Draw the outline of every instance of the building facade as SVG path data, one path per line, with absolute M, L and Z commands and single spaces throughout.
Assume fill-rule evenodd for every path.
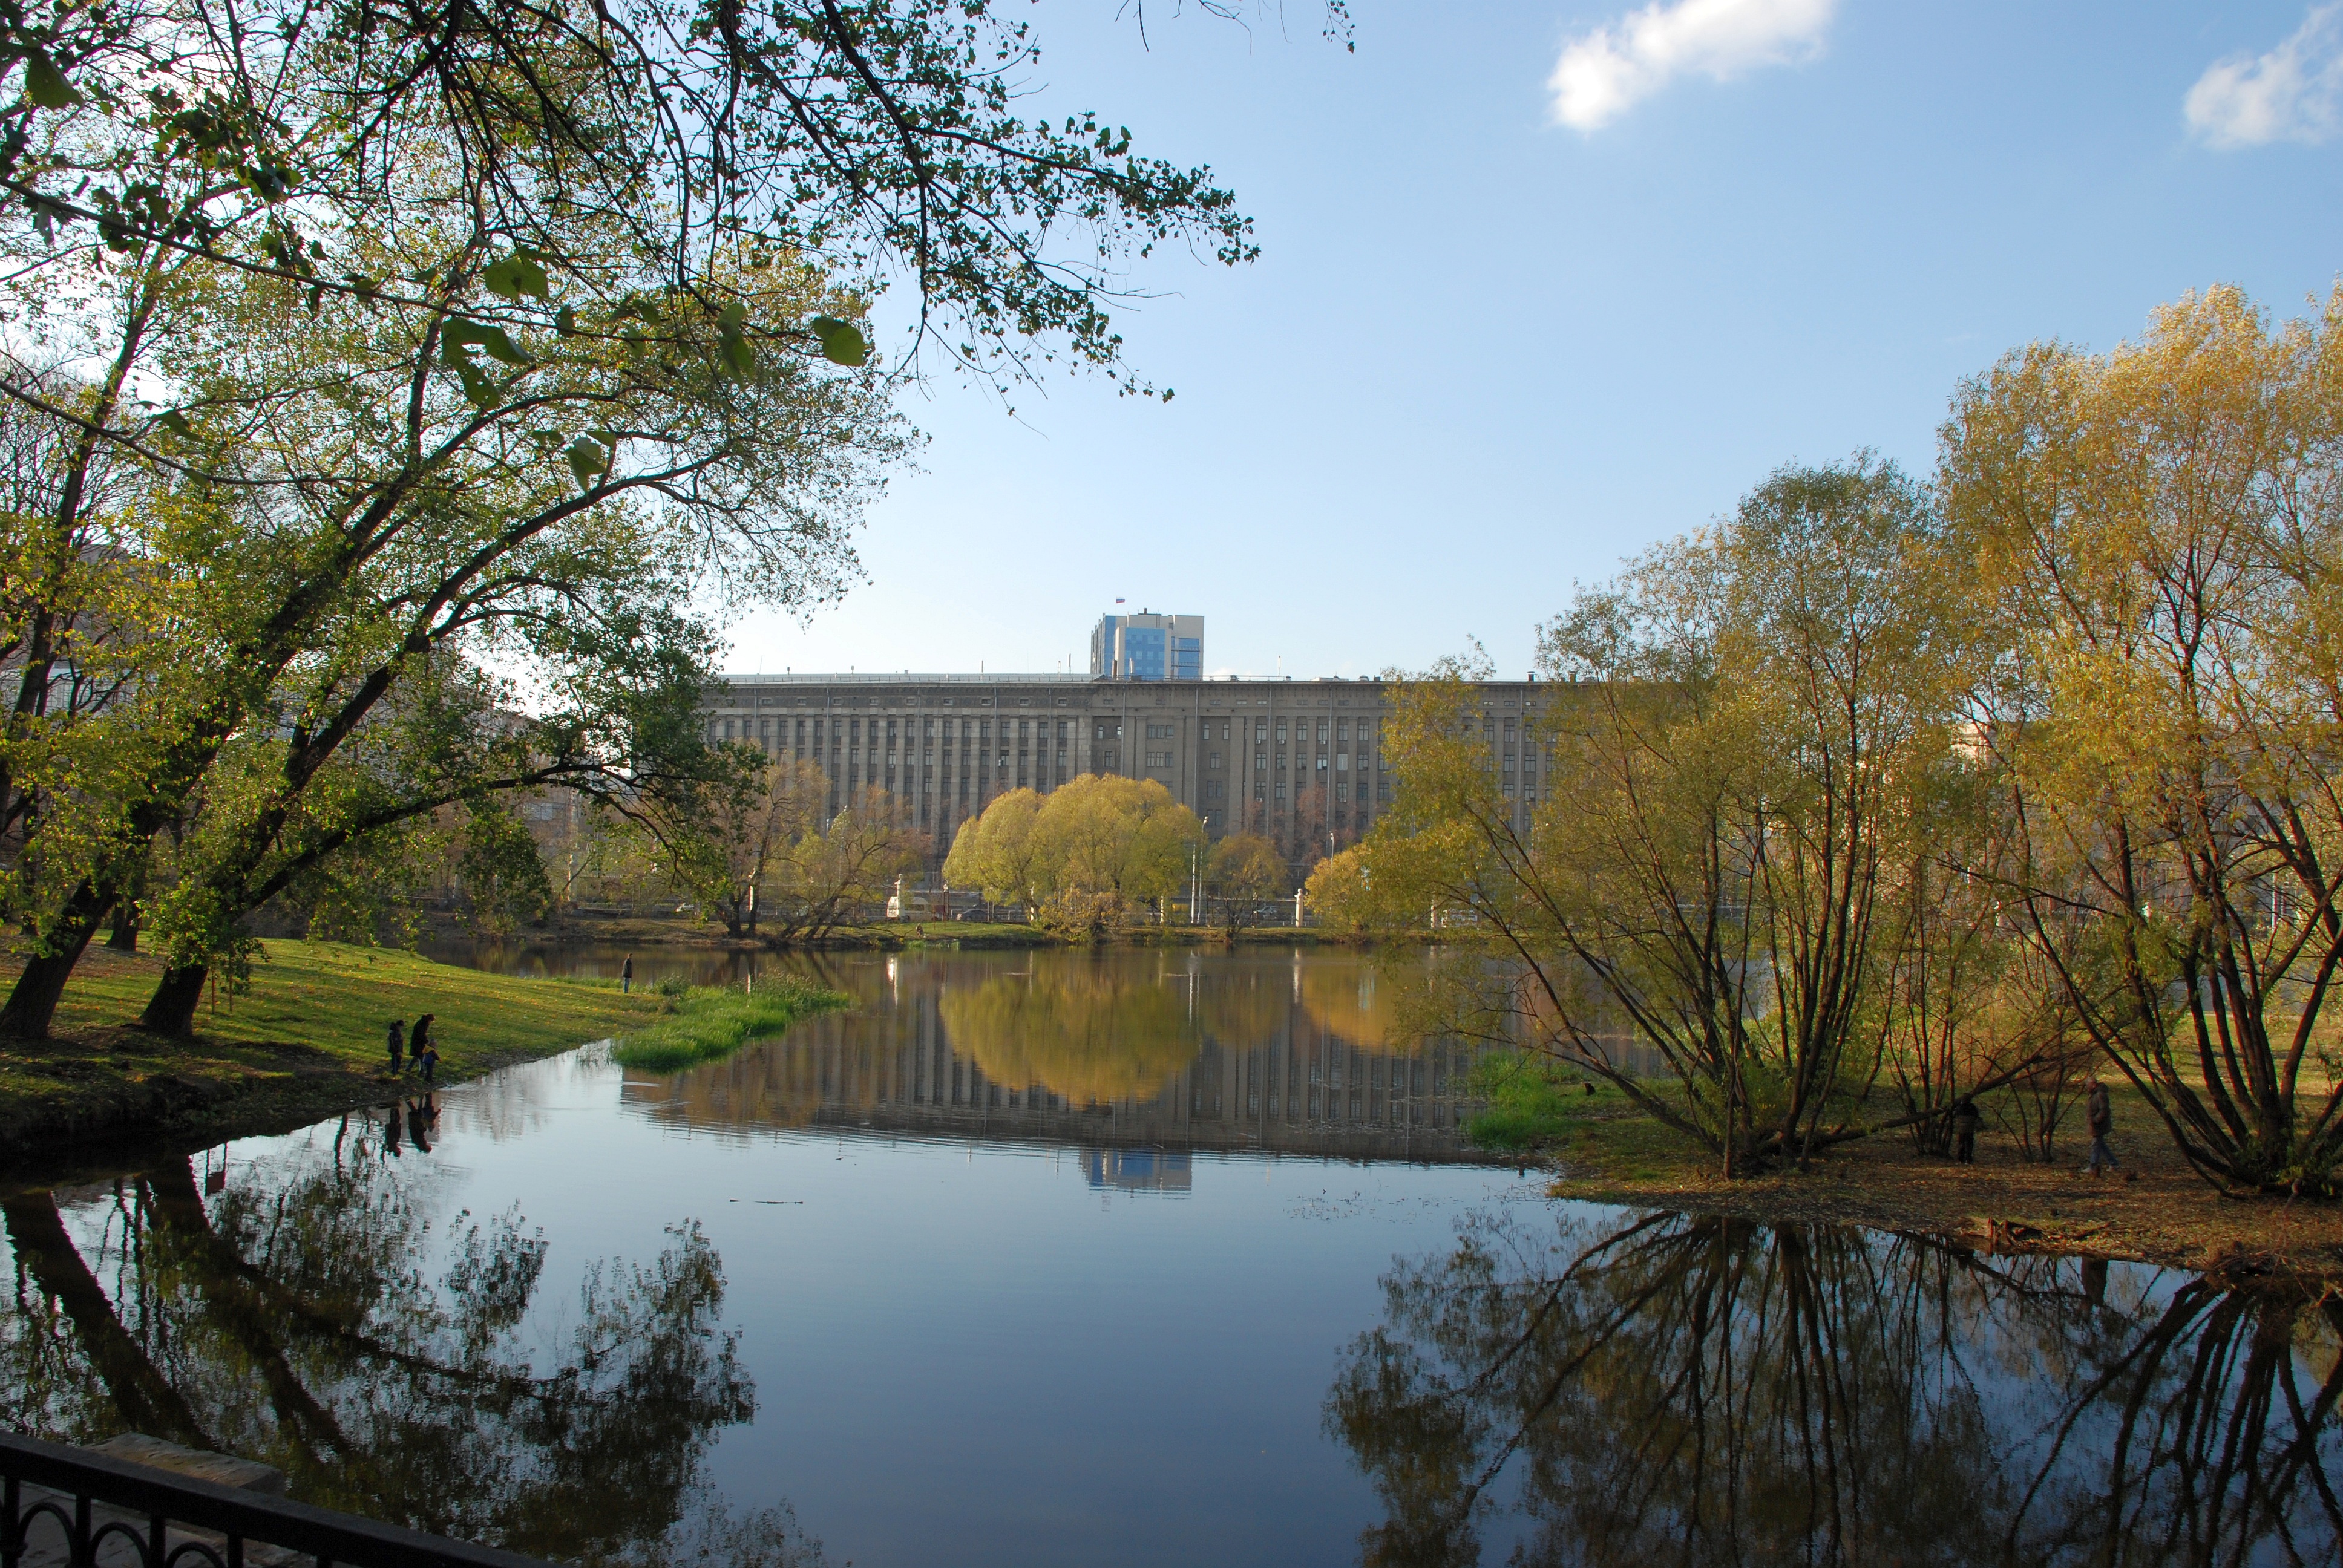
M 1102 615 L 1092 631 L 1090 670 L 1093 678 L 1140 680 L 1199 680 L 1202 678 L 1203 617 L 1142 612 L 1136 615 Z
M 874 787 L 898 801 L 906 817 L 947 847 L 955 829 L 1001 794 L 1021 787 L 1046 792 L 1086 772 L 1156 779 L 1201 818 L 1213 839 L 1236 830 L 1259 831 L 1302 860 L 1358 839 L 1393 799 L 1396 783 L 1381 744 L 1386 687 L 1377 679 L 1138 681 L 1028 675 L 789 675 L 734 676 L 709 697 L 709 741 L 750 741 L 776 759 L 816 762 L 830 780 L 832 809 Z M 1541 778 L 1530 722 L 1547 686 L 1527 682 L 1486 682 L 1480 717 L 1493 756 L 1525 821 Z

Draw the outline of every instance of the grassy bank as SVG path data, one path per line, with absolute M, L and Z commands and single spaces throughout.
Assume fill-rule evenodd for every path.
M 622 1035 L 612 1050 L 612 1059 L 626 1066 L 654 1071 L 673 1071 L 729 1055 L 750 1041 L 775 1037 L 807 1016 L 848 1006 L 849 997 L 797 979 L 783 979 L 750 993 L 727 988 L 693 988 L 659 1000 L 672 1010 Z
M 1642 1112 L 1607 1085 L 1589 1095 L 1578 1073 L 1510 1070 L 1502 1062 L 1483 1068 L 1488 1110 L 1466 1126 L 1467 1137 L 1482 1147 L 1541 1163 L 1553 1171 L 1555 1197 L 1735 1215 L 1760 1221 L 1846 1222 L 1968 1238 L 1982 1247 L 2081 1252 L 2199 1268 L 2240 1259 L 2263 1259 L 2318 1273 L 2343 1273 L 2343 1206 L 2261 1199 L 2226 1201 L 2189 1169 L 2137 1093 L 2109 1076 L 2117 1151 L 2125 1176 L 2087 1177 L 2079 1169 L 2087 1148 L 2079 1106 L 2061 1130 L 2050 1161 L 2027 1162 L 2016 1138 L 1986 1120 L 1971 1166 L 1920 1152 L 1908 1131 L 1883 1132 L 1840 1146 L 1815 1159 L 1805 1172 L 1785 1167 L 1726 1181 L 1714 1155 Z M 1883 1119 L 1894 1111 L 1882 1096 L 1870 1111 Z
M 502 1064 L 564 1050 L 656 1016 L 661 1000 L 596 983 L 496 976 L 381 949 L 273 940 L 254 967 L 251 990 L 238 998 L 223 994 L 198 1011 L 195 1037 L 173 1040 L 128 1027 L 153 989 L 160 966 L 151 958 L 93 949 L 66 990 L 52 1040 L 0 1046 L 0 1161 L 67 1143 L 169 1132 L 225 1136 L 297 1124 L 300 1120 L 379 1100 L 390 1088 L 383 1040 L 388 1022 L 434 1012 L 442 1081 L 469 1079 Z

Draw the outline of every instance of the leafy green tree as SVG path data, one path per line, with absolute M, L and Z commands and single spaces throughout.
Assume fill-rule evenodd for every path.
M 88 298 L 76 278 L 132 279 L 93 408 L 11 377 L 5 394 L 75 433 L 44 558 L 71 561 L 96 454 L 126 453 L 166 499 L 124 582 L 171 581 L 208 602 L 147 616 L 139 641 L 158 649 L 176 625 L 193 654 L 130 682 L 139 711 L 76 751 L 26 742 L 51 764 L 42 797 L 73 809 L 26 831 L 19 905 L 34 949 L 0 1030 L 39 1034 L 97 918 L 141 887 L 159 834 L 177 837 L 169 900 L 148 915 L 171 963 L 145 1021 L 184 1030 L 210 958 L 233 951 L 235 921 L 351 839 L 488 792 L 642 774 L 680 756 L 680 705 L 708 638 L 681 608 L 709 589 L 794 600 L 834 588 L 860 479 L 889 458 L 869 377 L 815 385 L 808 365 L 866 366 L 858 296 L 900 266 L 921 290 L 920 340 L 950 320 L 954 355 L 981 377 L 1014 377 L 1053 351 L 1111 369 L 1118 345 L 1102 307 L 1113 257 L 1168 237 L 1214 235 L 1228 261 L 1251 254 L 1243 219 L 1203 173 L 1134 158 L 1121 134 L 1017 121 L 998 65 L 1032 57 L 1020 25 L 950 5 L 912 3 L 744 15 L 646 5 L 588 17 L 518 8 L 289 20 L 263 4 L 220 17 L 106 5 L 13 22 L 26 87 L 0 168 L 22 291 L 47 301 Z M 454 652 L 506 664 L 517 653 L 587 688 L 659 689 L 614 734 L 585 708 L 533 717 L 529 766 L 429 780 L 336 821 L 310 812 L 311 793 L 417 659 Z M 283 752 L 272 784 L 248 761 L 235 789 L 204 786 L 223 754 L 272 734 Z M 35 628 L 71 610 L 56 571 L 23 618 Z M 126 399 L 139 380 L 191 393 L 159 416 Z M 1083 229 L 1100 266 L 1054 264 L 1057 235 Z M 20 709 L 47 689 L 35 657 L 17 683 Z M 198 100 L 139 81 L 212 83 Z
M 1190 852 L 1204 839 L 1202 823 L 1158 780 L 1085 773 L 1045 796 L 1031 828 L 1034 851 L 1051 892 L 1105 899 L 1125 908 L 1170 894 L 1183 884 L 1190 869 Z
M 2079 1028 L 2117 1064 L 2196 1170 L 2230 1190 L 2343 1195 L 2343 1074 L 2323 1019 L 2343 950 L 2343 885 L 2335 869 L 2343 825 L 2332 739 L 2343 719 L 2343 534 L 2331 504 L 2343 401 L 2343 291 L 2316 318 L 2272 328 L 2238 292 L 2218 288 L 2159 311 L 2145 338 L 2106 357 L 2033 344 L 1963 387 L 1943 436 L 1941 489 L 1965 552 L 1966 616 L 1978 647 L 1971 719 L 2023 835 L 2004 882 L 2019 895 L 2026 926 Z
M 942 869 L 947 883 L 980 889 L 990 901 L 1036 906 L 1047 889 L 1047 879 L 1033 836 L 1033 825 L 1041 808 L 1042 797 L 1031 789 L 1022 788 L 998 795 L 978 817 L 962 821 Z

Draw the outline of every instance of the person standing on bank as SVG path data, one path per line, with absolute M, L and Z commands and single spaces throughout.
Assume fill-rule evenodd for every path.
M 630 994 L 631 981 L 634 976 L 634 968 L 630 952 L 624 960 L 621 970 L 622 994 Z
M 2121 1169 L 2107 1141 L 2112 1130 L 2111 1102 L 2106 1087 L 2095 1075 L 2089 1081 L 2086 1103 L 2087 1121 L 2091 1139 L 2086 1171 L 2096 1177 L 2103 1166 L 2111 1170 Z
M 1953 1111 L 1952 1122 L 1955 1142 L 1954 1157 L 1956 1163 L 1974 1163 L 1976 1139 L 1981 1116 L 1972 1099 L 1965 1097 Z
M 412 1055 L 423 1080 L 428 1085 L 435 1081 L 439 1055 L 436 1042 L 427 1040 Z
M 387 1040 L 390 1076 L 397 1077 L 401 1070 L 404 1046 L 403 1029 L 403 1020 L 393 1020 L 388 1027 Z
M 430 1027 L 436 1018 L 436 1014 L 425 1013 L 416 1020 L 408 1041 L 408 1064 L 411 1069 L 419 1070 L 423 1068 L 425 1052 L 430 1046 Z M 432 1053 L 435 1062 L 437 1056 L 435 1048 Z

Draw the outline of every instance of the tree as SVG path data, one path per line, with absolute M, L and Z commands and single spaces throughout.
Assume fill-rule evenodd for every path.
M 808 837 L 819 837 L 829 785 L 820 765 L 801 760 L 769 761 L 762 749 L 744 743 L 719 748 L 722 772 L 705 783 L 681 789 L 646 805 L 672 879 L 736 939 L 757 937 L 761 899 L 769 902 L 796 879 L 799 848 Z
M 1967 613 L 1985 648 L 1972 712 L 2023 838 L 2007 881 L 2078 1025 L 2120 1068 L 2196 1170 L 2232 1190 L 2343 1194 L 2343 1065 L 2323 1043 L 2322 1017 L 2343 951 L 2343 810 L 2333 741 L 2343 713 L 2343 528 L 2333 503 L 2343 411 L 2343 290 L 2317 318 L 2271 329 L 2240 293 L 2224 287 L 2159 310 L 2144 339 L 2104 357 L 2033 344 L 1963 387 L 1943 433 L 1942 487 L 1976 590 Z
M 1287 873 L 1284 859 L 1269 839 L 1256 832 L 1230 833 L 1214 846 L 1207 867 L 1209 883 L 1221 899 L 1224 925 L 1232 936 L 1256 917 L 1259 905 L 1276 897 L 1284 890 Z
M 860 911 L 884 901 L 899 879 L 917 872 L 929 856 L 929 836 L 910 824 L 908 804 L 873 785 L 845 805 L 820 831 L 803 834 L 777 866 L 776 884 L 769 900 L 760 899 L 770 942 L 815 940 Z
M 1041 795 L 1029 788 L 1020 788 L 996 797 L 979 816 L 962 820 L 942 869 L 947 883 L 979 889 L 994 903 L 1020 903 L 1031 908 L 1038 903 L 1045 890 L 1031 829 L 1041 807 Z
M 676 713 L 618 737 L 566 713 L 530 739 L 538 766 L 448 778 L 322 825 L 306 819 L 311 789 L 416 659 L 506 639 L 547 665 L 621 663 L 639 678 L 680 674 L 709 639 L 680 607 L 703 589 L 818 598 L 835 587 L 858 467 L 882 464 L 864 407 L 774 421 L 769 394 L 809 363 L 867 364 L 857 297 L 902 263 L 937 320 L 954 321 L 953 353 L 981 377 L 1012 378 L 1057 348 L 1112 369 L 1118 345 L 1103 310 L 1112 257 L 1178 236 L 1218 235 L 1224 260 L 1250 255 L 1243 219 L 1204 174 L 1131 157 L 1127 136 L 1015 120 L 1000 65 L 1033 57 L 1018 25 L 921 1 L 702 16 L 649 4 L 586 19 L 519 6 L 315 22 L 256 5 L 220 15 L 102 6 L 13 21 L 26 86 L 0 167 L 22 286 L 50 300 L 80 298 L 72 269 L 139 278 L 95 407 L 76 407 L 17 377 L 0 391 L 73 428 L 79 448 L 131 453 L 217 536 L 184 580 L 219 590 L 183 679 L 146 683 L 136 738 L 96 748 L 139 767 L 64 774 L 48 793 L 85 803 L 81 826 L 25 846 L 32 956 L 0 1018 L 0 1030 L 39 1034 L 97 919 L 140 884 L 157 835 L 185 827 L 213 764 L 248 736 L 290 734 L 272 788 L 208 793 L 204 865 L 183 856 L 163 937 L 171 965 L 143 1021 L 184 1030 L 211 957 L 233 950 L 235 921 L 354 838 L 479 795 L 616 775 L 639 787 L 647 729 L 680 733 Z M 136 376 L 195 394 L 159 416 L 124 403 Z M 1070 226 L 1090 231 L 1100 266 L 1059 264 L 1053 236 Z M 211 83 L 201 100 L 131 89 L 146 80 Z M 29 659 L 18 682 L 19 709 L 45 689 L 45 658 Z M 65 485 L 48 557 L 85 512 Z M 191 300 L 172 331 L 156 330 L 149 301 Z M 704 670 L 662 683 L 670 709 Z M 26 623 L 55 621 L 50 591 Z
M 1332 928 L 1358 933 L 1378 924 L 1398 924 L 1399 912 L 1375 899 L 1371 867 L 1363 847 L 1355 845 L 1321 861 L 1311 872 L 1303 889 L 1306 905 Z
M 1529 823 L 1500 786 L 1490 716 L 1478 711 L 1474 668 L 1454 662 L 1402 690 L 1385 730 L 1402 791 L 1372 836 L 1365 868 L 1391 908 L 1463 912 L 1511 961 L 1494 970 L 1474 951 L 1435 970 L 1426 1023 L 1550 1052 L 1616 1085 L 1644 1111 L 1715 1151 L 1727 1174 L 1865 1132 L 1850 1113 L 1878 1060 L 1877 1022 L 1892 958 L 1895 877 L 1915 860 L 1916 792 L 1949 755 L 1945 655 L 1924 612 L 1938 530 L 1923 495 L 1895 468 L 1861 457 L 1843 466 L 1777 471 L 1716 528 L 1654 549 L 1542 630 L 1541 665 L 1562 682 L 1544 715 L 1550 788 Z M 1666 1078 L 1646 1080 L 1628 1046 L 1655 1051 Z
M 1083 774 L 1048 794 L 1035 816 L 1032 831 L 1035 856 L 1051 893 L 1104 898 L 1123 910 L 1167 895 L 1183 884 L 1190 869 L 1190 854 L 1204 838 L 1202 822 L 1159 781 L 1107 774 Z
M 1022 903 L 1034 916 L 1069 930 L 1096 935 L 1124 922 L 1135 907 L 1178 890 L 1189 875 L 1192 850 L 1204 840 L 1202 823 L 1158 781 L 1083 773 L 1044 796 L 1024 788 L 999 796 L 980 817 L 961 825 L 943 870 L 948 881 L 981 887 L 994 901 Z

